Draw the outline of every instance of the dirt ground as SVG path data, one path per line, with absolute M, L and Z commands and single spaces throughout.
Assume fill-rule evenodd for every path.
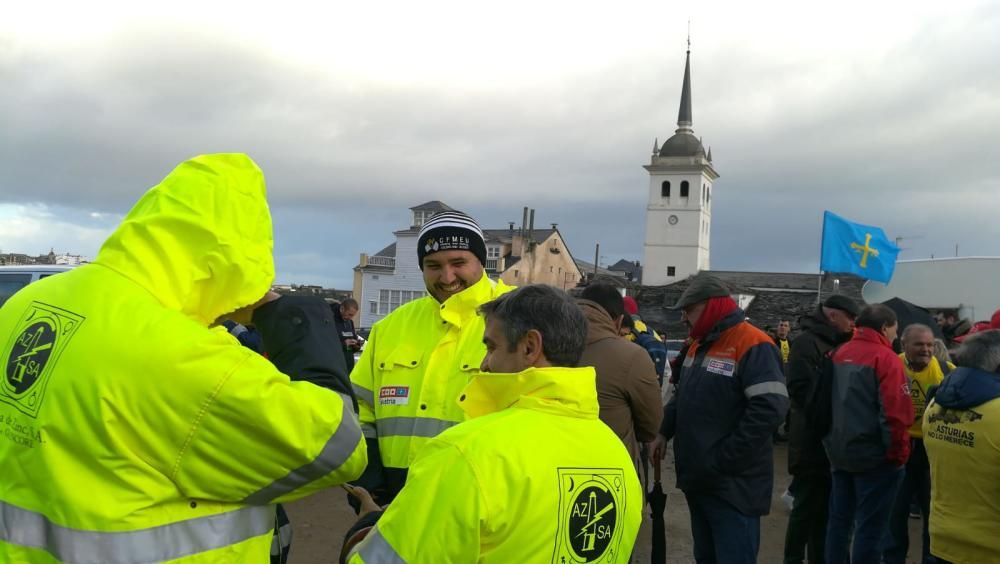
M 288 505 L 287 509 L 293 525 L 294 536 L 290 560 L 291 564 L 331 563 L 336 561 L 345 532 L 356 519 L 346 502 L 344 491 L 336 487 Z M 672 564 L 694 564 L 688 509 L 682 493 L 674 487 L 675 479 L 672 452 L 663 462 L 663 484 L 668 497 L 665 515 L 668 556 L 667 561 Z M 761 543 L 758 561 L 762 564 L 781 564 L 788 512 L 780 497 L 790 480 L 787 471 L 787 449 L 781 444 L 775 447 L 775 482 L 771 514 L 761 519 Z M 636 542 L 633 562 L 649 562 L 651 517 L 647 506 L 645 510 L 643 524 Z M 914 540 L 919 545 L 918 521 L 910 520 L 911 555 L 907 562 L 916 564 Z

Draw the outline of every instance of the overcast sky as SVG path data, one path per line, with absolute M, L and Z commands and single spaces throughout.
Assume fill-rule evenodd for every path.
M 713 269 L 816 272 L 821 218 L 824 208 L 904 238 L 902 259 L 961 254 L 1000 256 L 1000 2 L 842 2 L 817 8 L 810 2 L 468 2 L 330 3 L 322 8 L 294 2 L 164 3 L 160 9 L 105 2 L 9 2 L 0 8 L 0 251 L 29 253 L 64 252 L 94 256 L 101 243 L 140 195 L 185 158 L 205 152 L 236 151 L 250 153 L 267 177 L 275 230 L 278 281 L 349 288 L 359 253 L 373 253 L 392 241 L 392 231 L 409 225 L 409 207 L 435 198 L 471 213 L 489 228 L 520 220 L 522 205 L 535 207 L 537 227 L 557 222 L 575 255 L 592 262 L 597 241 L 605 262 L 642 257 L 650 148 L 675 130 L 689 16 L 691 22 L 694 130 L 711 148 L 719 177 L 713 191 Z

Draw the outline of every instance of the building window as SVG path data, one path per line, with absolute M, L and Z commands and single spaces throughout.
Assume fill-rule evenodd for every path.
M 689 197 L 689 182 L 687 181 L 681 181 L 680 197 L 685 198 Z
M 378 315 L 388 315 L 390 312 L 390 290 L 384 289 L 379 290 L 379 306 Z
M 706 203 L 710 203 L 710 187 L 707 187 L 706 192 Z
M 487 259 L 498 259 L 500 254 L 500 248 L 496 246 L 487 247 Z
M 369 313 L 375 315 L 379 314 L 378 313 L 378 301 L 374 300 L 370 300 L 370 304 Z
M 674 266 L 668 266 L 667 269 L 667 273 L 668 277 L 674 277 L 676 272 L 676 270 Z
M 515 278 L 519 278 L 519 270 L 514 269 L 514 276 Z
M 414 212 L 414 221 L 413 225 L 416 227 L 420 227 L 422 226 L 435 215 L 436 212 L 429 210 L 418 210 Z
M 663 181 L 661 185 L 661 198 L 670 198 L 670 191 L 671 185 L 669 181 Z

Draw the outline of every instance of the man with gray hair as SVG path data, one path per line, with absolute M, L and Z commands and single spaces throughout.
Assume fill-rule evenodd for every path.
M 909 429 L 910 441 L 910 456 L 906 464 L 904 476 L 890 515 L 888 543 L 883 552 L 883 564 L 905 564 L 909 544 L 908 527 L 911 500 L 916 495 L 920 513 L 923 520 L 922 529 L 923 545 L 921 563 L 931 563 L 928 524 L 931 490 L 930 469 L 923 441 L 922 418 L 932 388 L 936 388 L 955 367 L 949 363 L 940 363 L 934 355 L 934 336 L 931 328 L 922 324 L 910 324 L 904 330 L 900 338 L 903 350 L 899 356 L 903 361 L 915 414 L 914 423 Z
M 997 525 L 1000 521 L 1000 480 L 996 474 L 1000 464 L 1000 344 L 1000 330 L 991 330 L 975 334 L 964 341 L 957 354 L 959 367 L 945 378 L 925 413 L 923 423 L 924 438 L 931 471 L 931 516 L 930 525 L 931 553 L 941 562 L 995 562 L 1000 550 L 1000 537 L 997 533 Z
M 585 346 L 587 320 L 569 295 L 551 286 L 531 284 L 480 306 L 486 321 L 482 339 L 487 351 L 479 373 L 475 374 L 456 401 L 468 419 L 427 441 L 413 462 L 404 488 L 382 515 L 362 491 L 356 491 L 368 512 L 350 531 L 343 552 L 348 562 L 584 562 L 627 563 L 641 522 L 643 495 L 630 455 L 616 434 L 600 420 L 596 376 L 593 367 L 577 367 Z

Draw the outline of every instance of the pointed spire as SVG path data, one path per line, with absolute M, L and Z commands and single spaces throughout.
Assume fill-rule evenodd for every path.
M 659 152 L 659 148 L 658 137 L 654 139 L 654 144 L 652 153 L 657 156 Z
M 707 156 L 707 160 L 710 162 L 712 162 L 712 154 L 711 147 L 709 147 Z
M 691 87 L 690 78 L 690 38 L 689 40 L 682 89 L 681 99 L 677 122 L 678 128 L 678 132 L 683 131 L 692 132 L 693 121 L 692 114 Z

